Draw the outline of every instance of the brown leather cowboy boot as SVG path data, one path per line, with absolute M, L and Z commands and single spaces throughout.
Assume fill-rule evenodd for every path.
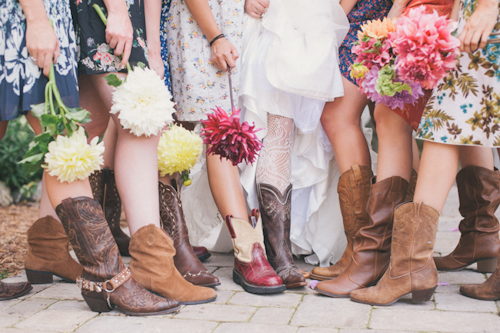
M 124 233 L 120 226 L 121 204 L 121 200 L 116 185 L 114 171 L 104 167 L 102 170 L 96 171 L 89 177 L 89 179 L 94 197 L 101 205 L 110 229 L 119 249 L 121 255 L 126 256 L 130 256 L 128 249 L 130 238 L 127 234 Z
M 23 296 L 24 295 L 28 293 L 33 288 L 29 282 L 11 283 L 5 283 L 1 281 L 0 282 L 0 301 L 2 301 L 12 299 Z
M 184 279 L 175 266 L 173 258 L 176 252 L 174 247 L 174 243 L 164 230 L 152 224 L 141 228 L 132 236 L 129 249 L 131 254 L 132 259 L 129 266 L 133 276 L 141 285 L 159 295 L 177 300 L 181 304 L 185 305 L 206 303 L 214 301 L 217 295 L 214 289 L 194 285 Z
M 445 271 L 457 271 L 477 262 L 477 271 L 482 272 L 492 272 L 496 269 L 498 253 L 500 249 L 500 242 L 498 233 L 500 229 L 499 222 L 494 214 L 500 203 L 500 195 L 499 174 L 498 169 L 494 171 L 477 166 L 467 166 L 458 173 L 456 179 L 459 194 L 460 204 L 459 210 L 463 218 L 459 225 L 461 236 L 460 240 L 453 252 L 446 256 L 434 258 L 438 270 Z
M 468 284 L 460 286 L 460 292 L 465 296 L 481 300 L 493 301 L 500 300 L 500 265 L 498 265 L 497 268 L 486 281 L 481 284 Z
M 206 247 L 202 247 L 193 246 L 192 245 L 193 251 L 200 261 L 203 262 L 209 258 L 211 257 L 211 253 L 208 251 Z
M 269 184 L 257 183 L 259 205 L 262 216 L 264 235 L 264 241 L 269 262 L 279 276 L 285 284 L 287 289 L 301 287 L 307 285 L 305 279 L 299 270 L 295 265 L 291 251 L 290 231 L 291 205 L 291 201 L 292 185 L 290 184 L 283 194 L 276 188 Z
M 369 216 L 369 225 L 364 227 L 359 230 L 354 239 L 353 254 L 351 261 L 347 268 L 335 279 L 318 283 L 315 289 L 322 294 L 333 297 L 347 298 L 352 291 L 358 289 L 365 288 L 373 284 L 382 277 L 389 264 L 393 221 L 395 207 L 403 203 L 407 194 L 408 182 L 403 178 L 396 176 L 382 180 L 376 183 L 371 186 L 370 193 L 366 209 Z
M 82 276 L 77 279 L 77 285 L 81 288 L 82 296 L 92 311 L 99 312 L 110 312 L 116 304 L 126 315 L 143 316 L 165 314 L 177 311 L 179 306 L 177 301 L 158 296 L 146 290 L 132 278 L 130 270 L 124 266 L 116 244 L 110 231 L 100 205 L 97 200 L 86 197 L 64 199 L 61 204 L 56 207 L 56 212 L 64 227 L 74 250 L 83 268 Z
M 234 282 L 242 286 L 245 291 L 257 294 L 266 294 L 283 292 L 286 288 L 282 280 L 276 273 L 267 260 L 264 250 L 262 224 L 259 211 L 254 209 L 250 215 L 248 220 L 226 216 L 226 226 L 232 239 L 235 257 L 233 275 Z
M 340 206 L 342 214 L 345 233 L 347 240 L 347 246 L 340 260 L 330 267 L 319 267 L 312 269 L 311 278 L 319 280 L 330 280 L 340 275 L 349 264 L 352 256 L 353 243 L 353 239 L 360 228 L 368 224 L 369 219 L 366 210 L 366 206 L 370 190 L 370 184 L 373 174 L 370 168 L 356 164 L 352 166 L 350 170 L 346 171 L 340 178 L 337 191 L 339 195 Z
M 211 274 L 200 261 L 193 251 L 189 241 L 188 231 L 186 226 L 180 197 L 177 188 L 175 180 L 171 180 L 173 185 L 165 185 L 159 181 L 159 192 L 160 214 L 161 223 L 163 228 L 174 241 L 174 247 L 176 251 L 174 258 L 175 265 L 180 274 L 188 281 L 195 285 L 210 287 L 214 287 L 220 284 L 219 279 Z
M 413 200 L 415 190 L 418 177 L 418 176 L 417 172 L 413 169 L 412 170 L 411 177 L 409 183 L 407 195 L 405 201 L 406 202 L 412 202 Z
M 356 302 L 374 305 L 390 305 L 394 303 L 401 297 L 412 292 L 412 303 L 422 303 L 430 300 L 437 285 L 438 279 L 437 270 L 432 258 L 437 229 L 439 214 L 436 210 L 421 203 L 410 202 L 399 206 L 395 211 L 392 237 L 390 265 L 381 280 L 373 287 L 352 291 L 350 295 L 351 299 Z
M 72 258 L 68 251 L 69 240 L 61 223 L 51 216 L 47 216 L 37 220 L 29 229 L 27 233 L 28 239 L 28 251 L 25 260 L 25 269 L 28 281 L 33 284 L 48 283 L 53 283 L 53 275 L 60 277 L 65 281 L 74 283 L 78 277 L 82 274 L 82 266 Z

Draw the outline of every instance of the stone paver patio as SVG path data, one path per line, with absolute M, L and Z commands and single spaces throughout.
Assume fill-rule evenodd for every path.
M 334 299 L 317 295 L 308 287 L 276 295 L 260 296 L 247 293 L 232 281 L 232 254 L 214 254 L 205 264 L 221 281 L 216 302 L 204 305 L 184 306 L 177 314 L 160 317 L 128 317 L 115 310 L 109 313 L 98 314 L 90 311 L 84 302 L 76 285 L 61 282 L 35 286 L 30 294 L 19 299 L 0 302 L 0 332 L 139 332 L 212 332 L 216 333 L 231 332 L 244 333 L 248 332 L 319 333 L 335 332 L 342 333 L 354 333 L 369 332 L 376 333 L 399 332 L 500 332 L 499 303 L 473 300 L 459 295 L 459 285 L 465 283 L 482 283 L 488 276 L 471 270 L 439 274 L 439 285 L 431 302 L 419 305 L 412 305 L 409 296 L 390 307 L 377 307 L 358 304 L 345 299 Z M 459 232 L 455 231 L 459 220 L 457 191 L 453 187 L 440 220 L 435 248 L 437 253 L 445 254 L 453 249 L 459 238 Z M 312 270 L 311 266 L 297 259 L 298 266 L 305 270 Z M 25 280 L 25 275 L 21 275 L 4 280 L 10 282 Z

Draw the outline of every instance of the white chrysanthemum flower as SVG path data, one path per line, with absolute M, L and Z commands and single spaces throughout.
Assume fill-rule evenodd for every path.
M 103 143 L 98 143 L 99 138 L 95 137 L 88 145 L 86 135 L 83 127 L 81 127 L 70 137 L 59 135 L 56 140 L 48 144 L 48 152 L 45 156 L 46 165 L 42 166 L 48 171 L 51 176 L 56 176 L 61 183 L 65 181 L 70 183 L 76 180 L 82 180 L 86 178 L 96 170 L 100 170 L 100 166 L 104 163 L 103 159 L 104 147 Z
M 126 82 L 117 87 L 113 94 L 111 113 L 115 114 L 119 113 L 118 117 L 123 127 L 130 130 L 130 132 L 137 136 L 144 136 L 157 135 L 166 123 L 170 123 L 173 121 L 172 114 L 174 111 L 174 104 L 171 100 L 171 94 L 161 78 L 152 70 L 147 68 L 143 69 L 135 66 L 134 70 L 129 72 Z
M 168 130 L 164 131 L 160 139 L 158 147 L 158 167 L 162 177 L 167 174 L 171 175 L 176 172 L 181 172 L 189 170 L 196 164 L 198 156 L 201 154 L 203 147 L 203 141 L 200 136 L 177 125 L 172 127 Z

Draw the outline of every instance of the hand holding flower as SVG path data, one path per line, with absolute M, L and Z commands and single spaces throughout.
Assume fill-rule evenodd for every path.
M 470 18 L 468 19 L 464 28 L 459 36 L 461 42 L 460 51 L 469 53 L 475 51 L 479 48 L 484 48 L 486 45 L 489 37 L 494 28 L 498 18 L 498 12 L 499 0 L 478 0 L 477 6 Z
M 108 14 L 107 22 L 104 22 L 106 26 L 106 41 L 113 50 L 115 55 L 122 55 L 121 67 L 124 69 L 129 59 L 132 46 L 133 34 L 133 30 L 128 11 L 127 6 L 125 1 L 120 1 L 104 0 Z
M 220 38 L 213 43 L 211 47 L 211 59 L 215 66 L 219 69 L 223 71 L 227 71 L 228 67 L 233 69 L 236 65 L 236 61 L 239 56 L 237 49 L 228 41 L 224 38 Z

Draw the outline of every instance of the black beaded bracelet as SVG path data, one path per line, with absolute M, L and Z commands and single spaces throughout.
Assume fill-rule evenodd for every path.
M 221 38 L 223 38 L 226 36 L 223 34 L 219 34 L 221 35 L 216 36 L 213 40 L 209 42 L 209 46 L 211 47 L 213 43 L 217 40 Z

